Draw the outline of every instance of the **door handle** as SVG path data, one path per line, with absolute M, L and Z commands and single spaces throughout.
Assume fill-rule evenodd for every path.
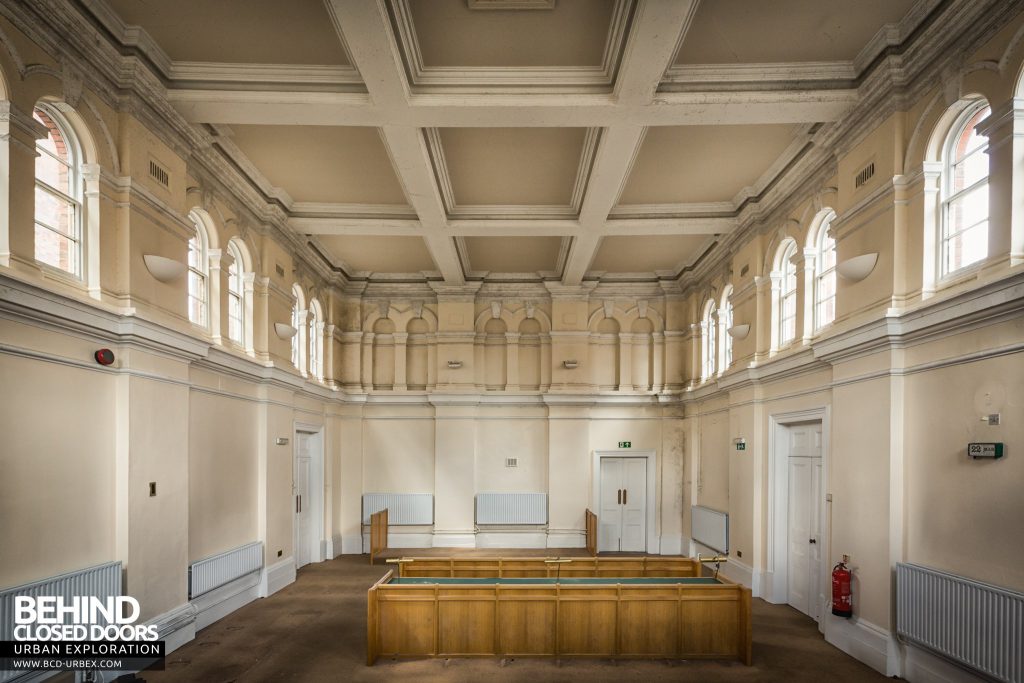
M 296 513 L 301 513 L 301 495 L 297 495 L 296 498 Z
M 814 544 L 816 544 L 816 539 L 812 538 L 810 540 L 809 538 L 809 543 Z
M 617 504 L 622 504 L 622 489 L 617 490 Z
M 624 489 L 623 490 L 623 498 L 622 503 L 625 504 L 627 503 L 628 494 L 628 490 Z

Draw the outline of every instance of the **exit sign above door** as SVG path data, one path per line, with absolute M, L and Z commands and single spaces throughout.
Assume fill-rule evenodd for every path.
M 629 441 L 622 441 L 618 442 L 618 444 L 619 449 L 624 448 L 631 448 L 631 442 Z

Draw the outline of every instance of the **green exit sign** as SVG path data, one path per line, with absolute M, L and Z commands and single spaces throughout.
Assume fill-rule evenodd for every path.
M 736 444 L 736 450 L 738 451 L 742 451 L 746 450 L 746 444 L 743 442 L 741 442 Z
M 626 448 L 631 448 L 631 442 L 629 441 L 622 441 L 618 442 L 618 444 L 619 449 Z

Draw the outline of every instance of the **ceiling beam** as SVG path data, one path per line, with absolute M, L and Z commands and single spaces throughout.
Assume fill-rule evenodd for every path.
M 623 106 L 650 106 L 656 94 L 657 87 L 690 26 L 697 5 L 696 0 L 649 0 L 639 5 L 633 28 L 616 84 L 615 99 Z M 643 140 L 646 128 L 635 121 L 608 127 L 603 132 L 581 208 L 580 218 L 583 234 L 573 241 L 562 277 L 563 285 L 574 286 L 580 284 L 600 245 L 601 232 L 612 209 L 617 202 Z
M 341 39 L 364 80 L 371 101 L 378 111 L 390 113 L 392 121 L 400 121 L 408 108 L 408 86 L 392 32 L 383 8 L 379 2 L 353 2 L 349 0 L 328 0 L 327 7 Z M 465 279 L 453 240 L 444 233 L 447 217 L 433 171 L 423 135 L 419 128 L 392 124 L 380 126 L 381 136 L 409 202 L 418 217 L 422 235 L 430 255 L 448 284 L 463 284 Z M 338 118 L 337 123 L 349 122 Z

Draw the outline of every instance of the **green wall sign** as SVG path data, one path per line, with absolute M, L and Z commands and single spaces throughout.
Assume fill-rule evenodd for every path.
M 631 448 L 631 442 L 629 441 L 622 441 L 618 442 L 618 444 L 619 449 L 626 448 Z

